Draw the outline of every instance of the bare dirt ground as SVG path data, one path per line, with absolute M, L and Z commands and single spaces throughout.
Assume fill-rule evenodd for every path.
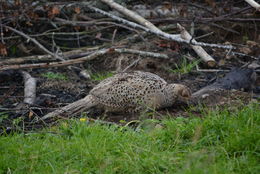
M 138 70 L 151 72 L 160 76 L 170 83 L 173 82 L 184 84 L 191 88 L 193 93 L 223 77 L 229 71 L 235 68 L 246 67 L 254 69 L 256 76 L 256 81 L 252 88 L 247 93 L 231 97 L 227 100 L 223 100 L 221 106 L 231 107 L 239 103 L 247 103 L 251 101 L 251 97 L 255 95 L 255 100 L 259 100 L 259 93 L 260 79 L 259 75 L 260 37 L 259 33 L 260 27 L 259 21 L 251 20 L 245 20 L 249 18 L 259 18 L 259 13 L 245 3 L 233 3 L 237 9 L 230 9 L 225 12 L 220 9 L 222 1 L 216 1 L 217 6 L 213 7 L 201 1 L 193 4 L 202 6 L 208 9 L 214 9 L 222 12 L 216 12 L 215 16 L 206 11 L 200 17 L 215 19 L 220 16 L 228 15 L 238 9 L 238 11 L 247 7 L 250 9 L 244 13 L 240 12 L 235 15 L 230 15 L 229 20 L 222 19 L 218 21 L 212 22 L 199 19 L 195 19 L 195 26 L 194 38 L 205 36 L 197 40 L 202 42 L 211 43 L 231 43 L 239 48 L 235 51 L 242 53 L 239 55 L 229 55 L 227 50 L 215 48 L 205 47 L 205 50 L 216 60 L 217 64 L 214 68 L 207 67 L 202 61 L 194 62 L 200 59 L 188 44 L 180 43 L 159 38 L 153 35 L 143 35 L 134 39 L 125 41 L 126 36 L 132 38 L 136 33 L 131 30 L 119 27 L 113 24 L 96 25 L 92 27 L 73 26 L 61 25 L 62 29 L 58 32 L 85 31 L 89 29 L 91 33 L 89 37 L 80 39 L 76 39 L 74 35 L 70 35 L 65 38 L 59 37 L 53 39 L 49 36 L 45 38 L 37 38 L 44 44 L 54 42 L 65 52 L 68 48 L 95 47 L 131 48 L 131 49 L 154 52 L 168 55 L 171 59 L 167 59 L 148 57 L 142 57 L 132 54 L 126 54 L 112 53 L 100 56 L 89 62 L 62 67 L 27 69 L 25 70 L 37 79 L 37 97 L 34 105 L 26 106 L 23 104 L 24 88 L 23 79 L 19 70 L 14 70 L 0 71 L 0 126 L 3 131 L 14 130 L 29 130 L 50 125 L 55 122 L 51 120 L 38 124 L 33 124 L 32 121 L 36 117 L 41 117 L 50 112 L 56 109 L 83 98 L 99 81 L 91 76 L 98 74 L 117 73 L 125 70 L 128 71 Z M 103 112 L 96 109 L 90 110 L 77 117 L 91 117 L 119 123 L 123 120 L 126 122 L 137 119 L 148 118 L 155 118 L 160 119 L 164 117 L 186 116 L 195 115 L 200 116 L 200 109 L 191 109 L 190 106 L 176 105 L 176 106 L 159 111 L 143 114 L 110 114 L 105 116 Z M 41 53 L 30 43 L 26 43 L 24 39 L 20 38 L 18 40 L 6 40 L 7 49 L 8 54 L 3 56 L 2 62 L 12 58 L 22 57 Z M 192 28 L 190 24 L 194 20 L 191 16 L 185 17 L 176 18 L 165 18 L 155 17 L 150 19 L 154 24 L 161 28 L 169 26 L 170 21 L 183 21 L 183 25 L 188 29 Z M 30 21 L 33 25 L 30 27 L 34 34 L 39 28 L 41 33 L 52 28 L 48 22 L 45 22 L 45 26 L 41 28 L 33 23 L 36 21 Z M 62 79 L 43 76 L 49 72 L 61 74 L 67 79 Z M 177 32 L 175 26 L 167 28 L 166 32 Z M 29 29 L 24 29 L 27 24 L 21 24 L 20 29 L 27 33 Z M 90 78 L 81 75 L 82 70 L 86 70 Z M 60 18 L 64 17 L 59 10 L 59 14 L 49 14 Z M 5 37 L 11 37 L 14 33 L 7 32 Z M 156 6 L 161 4 L 151 2 L 149 6 Z M 130 9 L 136 3 L 132 3 L 129 7 Z M 30 63 L 38 62 L 31 59 Z M 49 7 L 59 7 L 55 4 Z M 53 17 L 49 20 L 57 21 Z M 18 51 L 12 51 L 15 47 Z M 232 3 L 227 7 L 231 8 Z M 24 50 L 30 50 L 28 53 Z M 112 34 L 116 31 L 116 35 Z M 237 102 L 229 102 L 233 100 Z

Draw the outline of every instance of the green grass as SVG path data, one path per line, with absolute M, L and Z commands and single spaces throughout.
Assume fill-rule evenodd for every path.
M 44 77 L 48 78 L 49 79 L 64 80 L 64 81 L 68 80 L 68 77 L 66 75 L 59 73 L 48 72 L 46 73 L 42 73 L 41 76 Z
M 3 120 L 8 118 L 9 116 L 7 112 L 0 112 L 0 125 L 3 121 Z
M 207 112 L 204 118 L 200 118 L 193 116 L 187 118 L 165 119 L 159 123 L 163 126 L 150 129 L 139 129 L 137 131 L 127 127 L 110 126 L 95 124 L 89 124 L 75 120 L 63 122 L 58 126 L 38 133 L 24 134 L 20 134 L 16 133 L 0 137 L 0 173 L 90 173 L 99 173 L 103 174 L 110 173 L 161 173 L 198 174 L 202 173 L 209 174 L 234 174 L 259 173 L 260 169 L 260 109 L 259 104 L 253 104 L 235 112 L 231 113 L 225 110 L 220 112 Z
M 174 73 L 186 74 L 192 71 L 196 66 L 197 65 L 199 64 L 200 60 L 196 60 L 189 63 L 186 58 L 183 58 L 183 60 L 180 65 L 175 64 L 176 68 L 174 69 L 168 69 L 169 72 Z
M 103 73 L 97 73 L 91 74 L 91 79 L 95 81 L 101 81 L 105 79 L 114 75 L 112 72 L 105 72 Z

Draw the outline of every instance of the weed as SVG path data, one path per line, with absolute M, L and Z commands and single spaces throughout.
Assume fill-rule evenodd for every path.
M 105 72 L 103 73 L 95 73 L 91 75 L 91 79 L 95 81 L 101 81 L 105 79 L 114 75 L 112 72 Z
M 0 112 L 0 123 L 4 122 L 2 121 L 8 118 L 9 116 L 7 112 Z
M 199 64 L 200 60 L 196 60 L 189 63 L 188 63 L 186 58 L 183 58 L 183 60 L 181 64 L 179 65 L 175 64 L 176 68 L 177 69 L 168 69 L 169 72 L 175 73 L 186 74 L 192 71 L 194 68 L 195 67 Z
M 44 77 L 48 78 L 49 79 L 64 80 L 64 81 L 68 80 L 68 77 L 63 74 L 59 73 L 48 72 L 46 73 L 42 73 L 41 76 Z

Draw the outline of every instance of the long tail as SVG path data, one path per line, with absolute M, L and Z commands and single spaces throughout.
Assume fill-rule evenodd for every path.
M 92 95 L 89 95 L 84 98 L 72 103 L 65 106 L 47 114 L 40 118 L 41 119 L 36 122 L 41 121 L 51 118 L 54 118 L 58 116 L 65 116 L 70 117 L 84 110 L 86 110 L 98 104 Z

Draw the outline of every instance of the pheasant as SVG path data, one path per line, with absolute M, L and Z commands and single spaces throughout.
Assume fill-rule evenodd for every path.
M 69 114 L 74 114 L 92 107 L 97 106 L 101 107 L 110 112 L 138 112 L 143 110 L 147 107 L 157 109 L 173 106 L 175 102 L 180 101 L 186 101 L 190 98 L 191 94 L 190 90 L 187 86 L 180 84 L 169 84 L 163 79 L 157 75 L 149 72 L 135 71 L 131 72 L 127 72 L 119 73 L 102 81 L 90 91 L 88 95 L 84 98 L 53 112 L 46 115 L 41 119 L 44 119 L 54 117 L 54 115 Z

